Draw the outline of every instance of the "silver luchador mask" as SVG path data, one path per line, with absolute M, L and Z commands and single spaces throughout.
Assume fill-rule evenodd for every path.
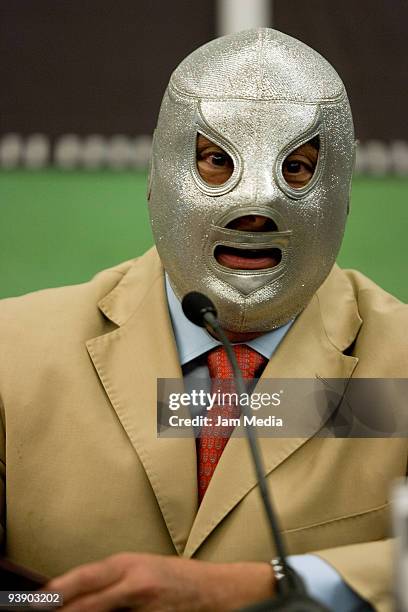
M 354 153 L 353 121 L 344 85 L 332 66 L 316 52 L 298 40 L 272 29 L 258 28 L 216 39 L 194 51 L 174 71 L 164 96 L 154 137 L 149 193 L 150 217 L 157 250 L 179 300 L 189 291 L 200 291 L 212 299 L 216 306 L 221 324 L 228 329 L 241 332 L 271 330 L 287 322 L 303 309 L 330 272 L 341 245 L 348 209 Z M 229 154 L 235 164 L 232 174 L 223 185 L 209 185 L 201 177 L 196 166 L 196 143 L 198 134 L 202 134 Z M 319 156 L 313 176 L 304 187 L 292 188 L 285 180 L 282 169 L 285 158 L 298 147 L 317 136 L 319 141 Z M 218 263 L 215 253 L 219 246 L 245 250 L 280 249 L 280 262 L 274 267 L 256 270 L 231 269 Z M 232 221 L 246 215 L 260 215 L 272 220 L 273 230 L 257 232 L 242 231 L 228 227 Z

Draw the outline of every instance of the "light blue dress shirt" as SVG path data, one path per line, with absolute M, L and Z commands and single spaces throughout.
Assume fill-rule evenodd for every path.
M 174 293 L 166 274 L 166 291 L 170 315 L 185 383 L 187 388 L 197 382 L 197 378 L 201 378 L 204 387 L 210 388 L 210 379 L 205 356 L 207 352 L 221 343 L 210 335 L 206 330 L 192 323 L 185 317 L 180 303 Z M 347 586 L 335 569 L 316 555 L 306 554 L 302 555 L 292 555 L 288 559 L 293 568 L 303 579 L 310 595 L 325 605 L 334 612 L 351 612 L 369 610 L 373 609 Z M 269 360 L 275 351 L 294 321 L 292 320 L 283 326 L 245 343 Z

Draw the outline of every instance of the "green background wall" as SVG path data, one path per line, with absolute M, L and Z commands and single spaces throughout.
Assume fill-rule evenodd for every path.
M 132 172 L 61 172 L 52 169 L 40 172 L 18 171 L 0 172 L 0 226 L 1 230 L 0 265 L 0 298 L 18 295 L 41 288 L 75 283 L 87 280 L 97 271 L 143 253 L 152 243 L 145 198 L 146 175 Z M 337 262 L 343 267 L 352 267 L 365 273 L 383 287 L 404 301 L 408 301 L 407 260 L 408 216 L 408 179 L 355 178 L 353 187 L 351 212 L 342 249 Z

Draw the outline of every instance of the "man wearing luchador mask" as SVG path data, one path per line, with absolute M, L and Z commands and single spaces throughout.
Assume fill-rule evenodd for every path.
M 4 301 L 0 308 L 2 347 L 0 366 L 0 387 L 6 435 L 3 463 L 7 468 L 7 512 L 5 553 L 14 560 L 55 578 L 48 587 L 64 593 L 67 611 L 118 609 L 228 611 L 274 595 L 277 583 L 269 563 L 274 556 L 245 439 L 231 436 L 217 453 L 194 438 L 157 438 L 156 379 L 188 379 L 192 374 L 212 378 L 212 367 L 225 361 L 217 339 L 184 318 L 179 301 L 190 291 L 201 291 L 214 302 L 220 320 L 244 364 L 254 364 L 251 377 L 303 379 L 406 378 L 408 365 L 407 344 L 402 335 L 408 320 L 406 307 L 358 272 L 340 270 L 335 263 L 347 220 L 355 144 L 352 118 L 345 87 L 330 63 L 303 43 L 272 29 L 255 29 L 217 39 L 196 50 L 176 68 L 165 93 L 155 133 L 148 193 L 150 216 L 156 247 L 140 258 L 102 273 L 89 283 Z M 390 482 L 406 473 L 406 439 L 308 437 L 260 439 L 268 484 L 273 493 L 292 563 L 314 596 L 334 610 L 391 609 L 391 545 L 387 512 Z

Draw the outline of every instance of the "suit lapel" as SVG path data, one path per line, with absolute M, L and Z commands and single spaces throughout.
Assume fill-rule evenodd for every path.
M 355 337 L 361 324 L 355 304 L 355 300 L 351 299 L 349 282 L 343 283 L 342 273 L 335 269 L 332 274 L 336 278 L 329 278 L 295 322 L 268 364 L 262 377 L 273 379 L 285 378 L 326 379 L 335 378 L 348 380 L 357 364 L 358 359 L 341 353 Z M 203 542 L 223 519 L 257 483 L 246 439 L 233 435 L 228 442 L 199 509 L 184 552 L 184 556 L 192 556 Z M 265 475 L 269 474 L 298 449 L 302 446 L 318 431 L 322 424 L 321 412 L 314 410 L 308 420 L 308 437 L 286 438 L 270 438 L 260 437 L 259 441 L 265 468 Z M 328 406 L 326 417 L 331 414 Z M 333 320 L 337 316 L 337 326 Z
M 87 348 L 99 377 L 122 426 L 125 430 L 141 461 L 151 484 L 175 547 L 179 554 L 183 552 L 197 509 L 196 454 L 194 439 L 190 438 L 175 439 L 157 438 L 157 417 L 156 390 L 157 378 L 181 378 L 176 347 L 168 314 L 162 271 L 156 254 L 151 251 L 138 261 L 117 287 L 98 304 L 107 317 L 121 326 L 114 331 L 87 341 Z

